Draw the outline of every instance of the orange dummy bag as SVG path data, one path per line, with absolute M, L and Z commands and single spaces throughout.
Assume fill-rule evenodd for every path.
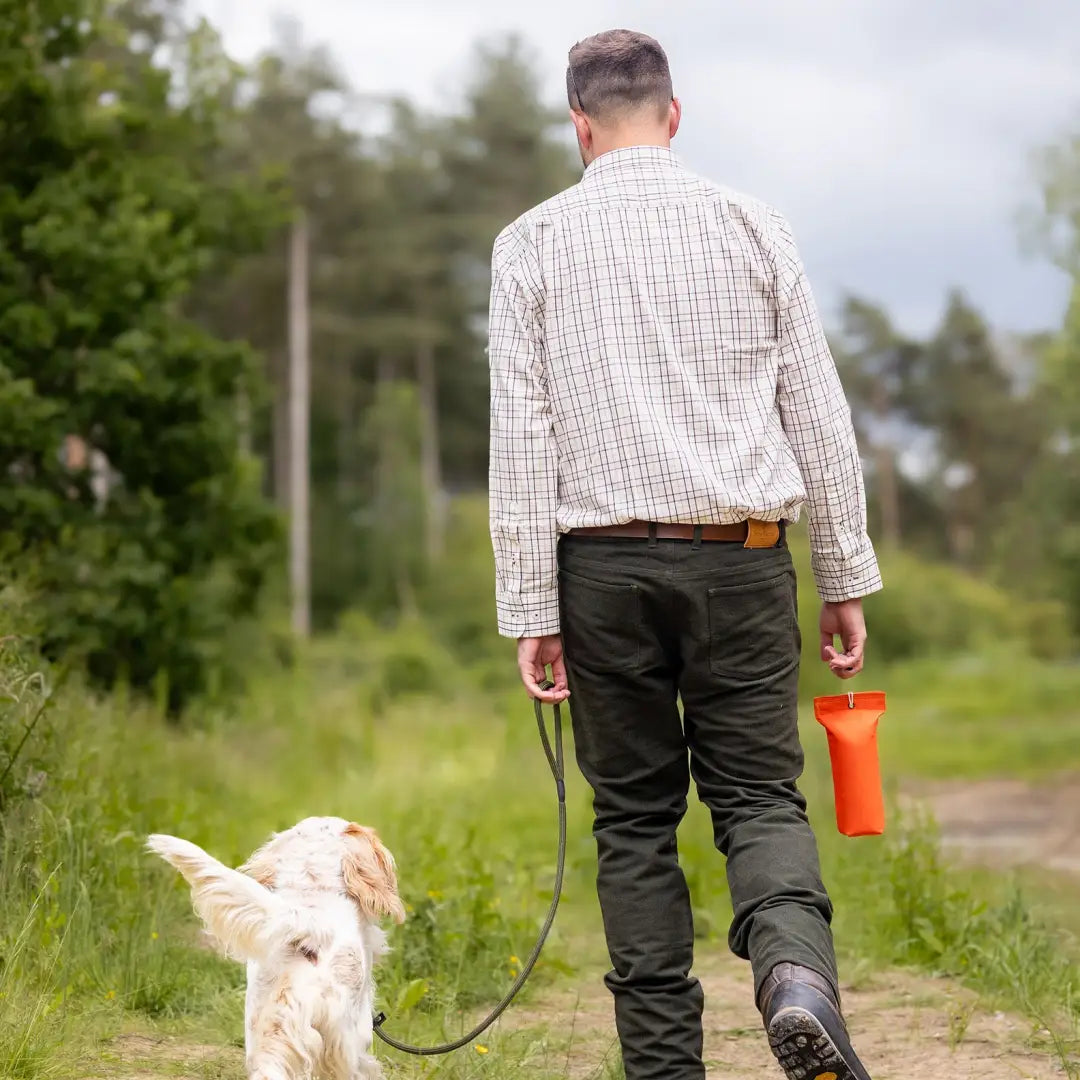
M 852 837 L 883 834 L 885 825 L 885 811 L 877 742 L 878 721 L 886 710 L 885 693 L 875 691 L 814 698 L 814 717 L 826 728 L 833 778 L 837 826 L 842 834 Z

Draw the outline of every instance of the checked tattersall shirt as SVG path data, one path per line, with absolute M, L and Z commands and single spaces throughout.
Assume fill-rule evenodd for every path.
M 501 233 L 494 245 L 489 337 L 491 383 L 490 522 L 496 562 L 498 626 L 504 636 L 537 636 L 559 632 L 556 539 L 566 529 L 642 520 L 699 524 L 794 520 L 808 502 L 813 572 L 822 600 L 837 601 L 862 596 L 881 588 L 876 558 L 868 536 L 861 466 L 848 407 L 789 227 L 775 210 L 691 174 L 669 149 L 641 145 L 604 154 L 588 167 L 580 183 L 523 215 Z

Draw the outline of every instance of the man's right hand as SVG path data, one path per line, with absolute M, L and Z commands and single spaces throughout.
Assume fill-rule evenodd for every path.
M 819 623 L 820 629 L 821 658 L 838 678 L 847 679 L 859 674 L 863 666 L 866 631 L 861 598 L 839 602 L 827 602 L 823 604 Z M 838 652 L 834 642 L 838 636 L 842 652 Z
M 556 704 L 569 698 L 568 682 L 560 634 L 543 637 L 523 637 L 518 640 L 518 665 L 522 681 L 530 696 L 548 704 Z M 549 690 L 540 689 L 547 677 L 546 669 L 549 664 L 551 668 L 553 687 Z

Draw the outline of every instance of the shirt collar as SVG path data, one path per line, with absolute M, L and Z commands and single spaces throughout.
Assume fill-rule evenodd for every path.
M 681 160 L 670 148 L 653 145 L 640 145 L 616 149 L 600 155 L 584 170 L 583 179 L 588 180 L 603 175 L 616 175 L 620 173 L 634 175 L 662 175 L 682 168 Z

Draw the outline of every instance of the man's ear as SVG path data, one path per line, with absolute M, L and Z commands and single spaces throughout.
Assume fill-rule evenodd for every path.
M 673 139 L 677 133 L 680 127 L 682 112 L 681 101 L 677 98 L 673 98 L 669 108 L 668 126 L 669 128 L 669 138 Z
M 590 120 L 584 113 L 571 109 L 570 115 L 575 128 L 576 135 L 579 143 L 583 149 L 587 150 L 591 148 L 593 140 Z

